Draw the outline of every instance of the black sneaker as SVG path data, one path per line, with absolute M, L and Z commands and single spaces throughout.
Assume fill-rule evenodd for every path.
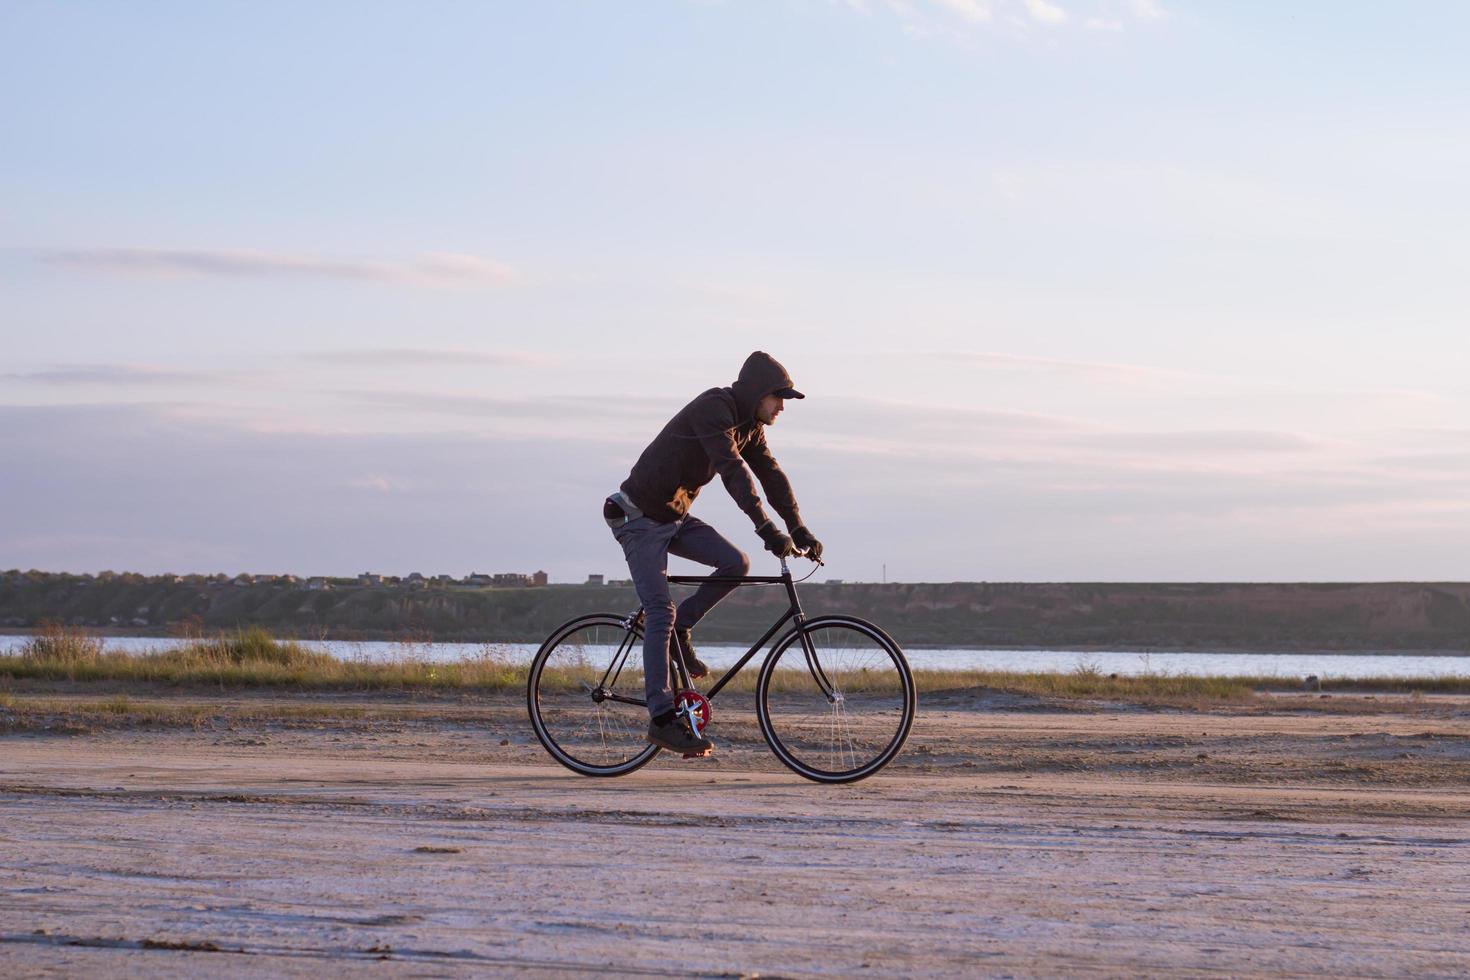
M 687 757 L 706 755 L 713 751 L 714 745 L 712 741 L 694 734 L 686 719 L 677 716 L 662 724 L 651 719 L 646 738 L 652 744 L 683 754 Z
M 691 680 L 701 679 L 710 673 L 710 668 L 697 656 L 692 643 L 692 630 L 676 627 L 674 631 L 676 635 L 676 641 L 681 645 L 687 669 Z

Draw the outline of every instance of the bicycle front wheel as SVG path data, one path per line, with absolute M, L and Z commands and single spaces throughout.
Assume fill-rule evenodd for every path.
M 802 777 L 827 784 L 856 781 L 877 772 L 897 755 L 909 733 L 916 710 L 916 694 L 911 671 L 898 645 L 880 628 L 853 617 L 829 616 L 809 620 L 783 637 L 764 662 L 758 681 L 757 715 L 764 737 L 779 760 Z
M 645 739 L 648 720 L 643 683 L 642 632 L 622 617 L 612 614 L 594 614 L 569 621 L 552 633 L 533 659 L 528 676 L 528 710 L 535 734 L 552 757 L 571 770 L 590 776 L 615 776 L 629 773 L 648 763 L 660 750 Z

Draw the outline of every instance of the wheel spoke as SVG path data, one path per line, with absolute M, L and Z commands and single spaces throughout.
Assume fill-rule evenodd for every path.
M 640 767 L 657 752 L 642 735 L 647 713 L 643 705 L 628 702 L 643 699 L 642 671 L 626 669 L 629 656 L 641 661 L 641 634 L 633 633 L 616 617 L 608 616 L 565 626 L 551 645 L 540 652 L 531 668 L 529 701 L 533 725 L 540 740 L 558 762 L 588 775 L 614 775 Z
M 821 781 L 837 782 L 860 778 L 882 767 L 900 749 L 911 724 L 914 709 L 912 679 L 901 652 L 880 631 L 859 621 L 834 618 L 811 623 L 808 635 L 815 657 L 810 661 L 800 640 L 794 634 L 781 643 L 762 671 L 760 700 L 763 729 L 778 757 L 799 774 Z

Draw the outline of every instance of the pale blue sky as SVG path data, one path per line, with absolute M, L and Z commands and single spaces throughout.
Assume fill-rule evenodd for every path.
M 1470 76 L 1463 55 L 1470 8 L 1458 3 L 1193 3 L 1135 0 L 978 0 L 668 3 L 8 4 L 0 9 L 0 510 L 0 567 L 326 573 L 545 569 L 562 582 L 621 569 L 596 507 L 663 421 L 702 387 L 727 383 L 750 349 L 771 350 L 812 396 L 788 409 L 769 436 L 839 577 L 910 579 L 1464 579 L 1470 546 L 1470 331 L 1466 331 Z M 753 553 L 759 542 L 715 483 L 695 510 Z

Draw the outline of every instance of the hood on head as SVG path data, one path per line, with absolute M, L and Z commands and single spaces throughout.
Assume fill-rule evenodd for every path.
M 762 351 L 754 351 L 745 361 L 736 380 L 731 387 L 740 410 L 742 421 L 754 417 L 755 408 L 763 397 L 779 390 L 793 387 L 792 380 L 784 367 L 768 354 Z

